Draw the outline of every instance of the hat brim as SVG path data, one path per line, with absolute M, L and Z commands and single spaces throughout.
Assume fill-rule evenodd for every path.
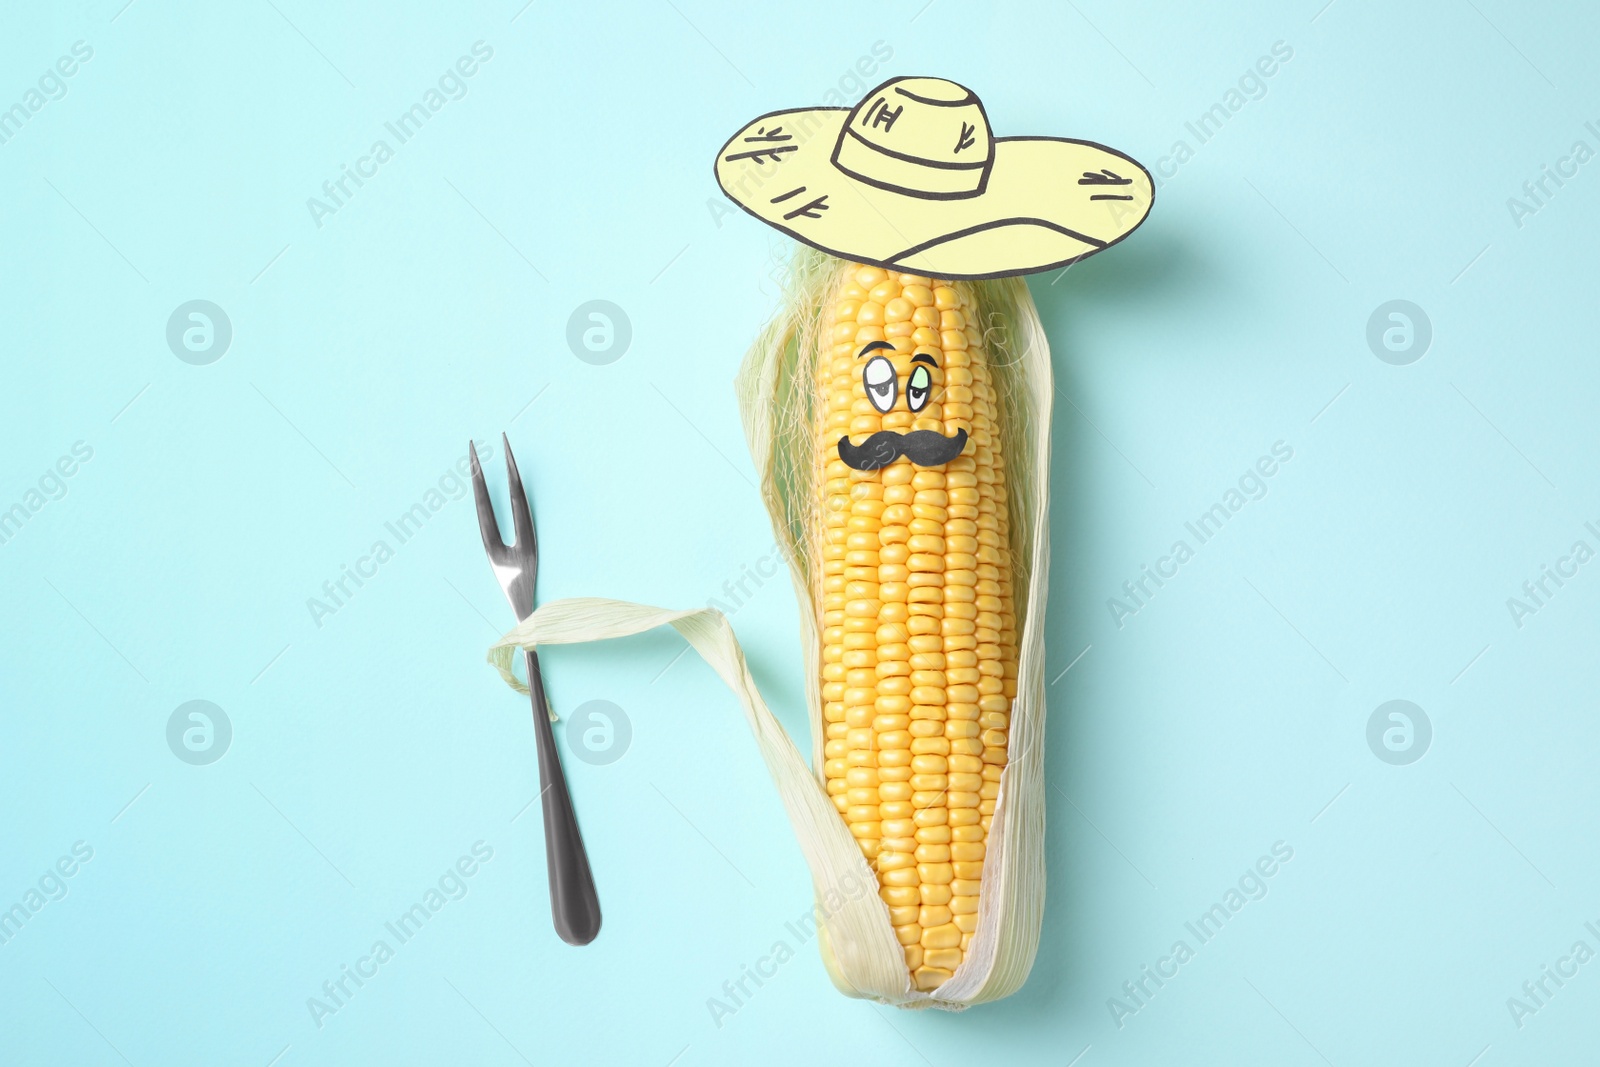
M 928 199 L 871 185 L 840 170 L 830 158 L 849 111 L 840 107 L 777 111 L 754 120 L 728 140 L 716 157 L 715 173 L 722 190 L 746 212 L 802 242 L 841 258 L 929 276 L 971 280 L 1023 274 L 1065 266 L 1121 241 L 1145 219 L 1153 202 L 1154 184 L 1148 172 L 1129 156 L 1093 142 L 1049 137 L 995 138 L 992 169 L 983 192 L 961 199 Z M 790 137 L 776 153 L 768 139 L 777 125 Z

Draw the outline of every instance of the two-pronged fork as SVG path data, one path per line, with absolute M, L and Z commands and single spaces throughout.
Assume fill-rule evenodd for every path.
M 530 650 L 525 655 L 536 732 L 544 829 L 553 921 L 558 935 L 569 944 L 584 945 L 596 938 L 601 924 L 600 907 L 588 859 L 553 735 L 538 657 Z M 482 538 L 493 570 L 519 622 L 533 612 L 538 560 L 536 533 L 523 485 L 508 441 L 503 434 L 515 543 L 508 546 L 503 542 L 475 448 L 469 443 L 475 500 Z

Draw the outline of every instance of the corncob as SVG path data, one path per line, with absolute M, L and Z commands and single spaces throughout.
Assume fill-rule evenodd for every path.
M 948 980 L 967 954 L 977 923 L 986 847 L 1007 754 L 1009 715 L 1017 689 L 1018 640 L 1013 595 L 1004 458 L 998 432 L 1000 404 L 969 285 L 852 264 L 824 317 L 817 363 L 817 507 L 813 532 L 824 564 L 815 594 L 822 638 L 821 677 L 825 787 L 873 870 L 916 990 L 929 991 Z M 841 436 L 857 442 L 880 430 L 969 434 L 963 453 L 942 466 L 922 467 L 903 456 L 879 470 L 854 470 L 838 456 Z M 874 341 L 893 346 L 862 353 Z

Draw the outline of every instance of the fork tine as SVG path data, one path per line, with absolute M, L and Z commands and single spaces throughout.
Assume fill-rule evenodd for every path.
M 506 548 L 501 537 L 485 480 L 474 444 L 469 440 L 469 447 L 471 471 L 477 515 L 481 534 L 486 550 L 491 560 L 498 560 L 503 556 Z
M 535 554 L 537 550 L 537 540 L 531 512 L 517 465 L 508 439 L 503 432 L 502 438 L 507 467 L 516 546 L 530 554 Z

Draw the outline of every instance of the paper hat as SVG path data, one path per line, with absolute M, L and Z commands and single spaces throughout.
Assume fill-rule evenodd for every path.
M 792 109 L 763 115 L 735 134 L 719 152 L 714 170 L 722 190 L 745 211 L 805 243 L 840 258 L 941 278 L 974 279 L 1020 274 L 1064 266 L 1119 242 L 1146 218 L 1155 192 L 1149 172 L 1124 154 L 1092 142 L 1051 137 L 994 137 L 979 97 L 961 85 L 939 78 L 907 77 L 887 80 L 853 108 Z

